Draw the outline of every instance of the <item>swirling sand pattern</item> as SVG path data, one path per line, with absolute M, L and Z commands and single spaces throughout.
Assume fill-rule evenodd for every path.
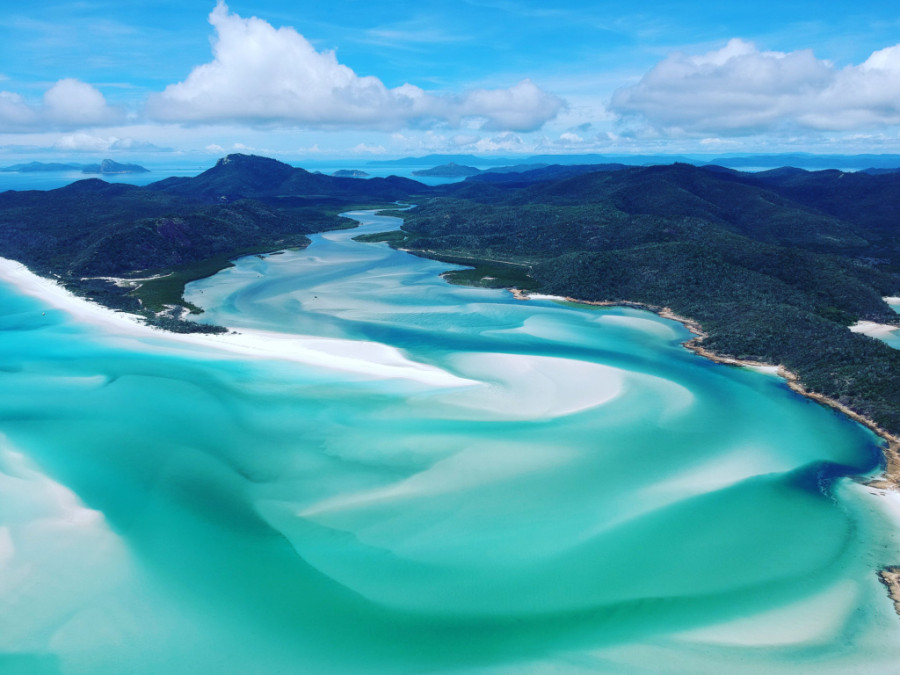
M 846 477 L 877 471 L 880 455 L 871 432 L 791 392 L 774 376 L 709 363 L 679 346 L 689 335 L 679 324 L 633 309 L 573 308 L 545 300 L 522 303 L 499 291 L 450 287 L 437 274 L 448 267 L 350 237 L 397 226 L 397 220 L 360 212 L 361 230 L 320 235 L 307 250 L 240 259 L 235 267 L 189 287 L 188 299 L 208 309 L 201 319 L 236 327 L 243 336 L 191 342 L 88 323 L 9 286 L 0 287 L 0 668 L 5 673 L 361 673 L 550 673 L 889 672 L 900 656 L 896 616 L 873 571 L 898 559 L 894 524 L 876 496 Z M 275 350 L 254 352 L 253 341 L 278 342 Z

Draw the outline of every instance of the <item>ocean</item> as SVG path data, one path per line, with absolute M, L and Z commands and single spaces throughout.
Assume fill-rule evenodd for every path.
M 13 284 L 0 285 L 0 672 L 7 673 L 625 673 L 885 673 L 896 667 L 900 654 L 899 619 L 875 571 L 899 561 L 896 497 L 862 484 L 881 469 L 880 442 L 869 430 L 793 392 L 774 374 L 709 362 L 681 346 L 691 336 L 681 324 L 637 309 L 592 307 L 545 298 L 517 301 L 507 291 L 450 286 L 439 275 L 452 267 L 351 237 L 396 228 L 400 220 L 358 211 L 359 228 L 315 235 L 307 249 L 241 258 L 233 267 L 188 286 L 185 298 L 206 310 L 196 320 L 229 326 L 241 336 L 180 339 L 152 330 L 91 322 Z

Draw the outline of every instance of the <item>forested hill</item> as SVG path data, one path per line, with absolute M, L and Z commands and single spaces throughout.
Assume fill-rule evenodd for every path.
M 851 333 L 847 326 L 860 319 L 897 323 L 898 318 L 881 297 L 900 293 L 900 203 L 900 174 L 873 175 L 789 170 L 753 175 L 725 169 L 676 165 L 589 172 L 556 180 L 485 184 L 475 181 L 440 188 L 441 193 L 406 215 L 403 238 L 392 243 L 434 257 L 457 261 L 484 261 L 484 273 L 463 275 L 490 286 L 530 282 L 544 292 L 598 301 L 630 301 L 668 308 L 700 322 L 709 335 L 704 345 L 725 355 L 787 365 L 812 389 L 844 403 L 895 432 L 900 432 L 900 353 L 871 338 Z
M 408 214 L 403 233 L 389 235 L 393 243 L 429 256 L 478 265 L 475 271 L 455 275 L 482 284 L 539 286 L 544 291 L 588 300 L 633 301 L 670 309 L 699 321 L 709 334 L 705 346 L 727 355 L 785 364 L 809 387 L 844 403 L 900 434 L 900 353 L 873 339 L 851 333 L 846 327 L 859 319 L 898 322 L 881 296 L 900 294 L 900 173 L 810 172 L 788 168 L 755 174 L 680 164 L 646 167 L 600 165 L 528 167 L 502 174 L 502 180 L 481 180 L 485 173 L 458 184 L 431 187 L 403 178 L 352 179 L 315 174 L 264 157 L 230 155 L 196 178 L 170 178 L 144 187 L 112 185 L 93 178 L 47 192 L 0 193 L 0 255 L 16 259 L 105 304 L 139 311 L 175 330 L 197 326 L 154 314 L 164 303 L 179 304 L 184 283 L 216 271 L 237 255 L 305 245 L 308 233 L 345 226 L 336 215 L 351 206 L 413 200 L 421 205 Z M 171 272 L 167 278 L 142 284 L 137 292 L 96 277 L 142 275 Z
M 313 204 L 375 201 L 390 202 L 427 190 L 425 186 L 413 180 L 397 177 L 362 179 L 330 176 L 311 172 L 268 158 L 250 155 L 233 154 L 220 159 L 215 166 L 195 177 L 173 177 L 149 185 L 148 189 L 215 203 L 231 202 L 240 199 L 252 199 L 275 205 L 304 203 Z
M 149 318 L 170 328 L 197 330 L 197 325 L 180 323 L 155 315 L 164 304 L 179 304 L 184 283 L 213 273 L 228 264 L 228 259 L 237 255 L 307 245 L 307 234 L 354 224 L 336 214 L 356 205 L 385 205 L 427 189 L 421 184 L 401 178 L 362 180 L 313 174 L 267 158 L 232 154 L 195 178 L 171 178 L 143 187 L 86 179 L 53 191 L 0 192 L 0 256 L 19 260 L 40 274 L 54 276 L 71 289 L 115 308 L 145 312 Z M 143 284 L 137 294 L 100 277 L 175 273 L 167 279 Z

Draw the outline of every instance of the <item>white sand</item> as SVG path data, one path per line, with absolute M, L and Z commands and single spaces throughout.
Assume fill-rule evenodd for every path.
M 565 447 L 540 447 L 524 448 L 514 444 L 492 443 L 487 442 L 474 448 L 468 448 L 437 462 L 425 470 L 392 484 L 364 490 L 360 492 L 333 496 L 302 509 L 296 514 L 304 518 L 312 518 L 345 510 L 368 509 L 375 505 L 408 501 L 412 507 L 416 499 L 430 499 L 440 495 L 477 490 L 484 486 L 509 481 L 528 474 L 548 474 L 557 467 L 572 461 L 575 451 Z
M 12 559 L 15 552 L 15 546 L 12 539 L 9 526 L 0 527 L 0 570 L 5 563 Z
M 866 486 L 849 486 L 853 489 L 865 489 L 870 493 L 883 498 L 878 501 L 880 507 L 896 524 L 896 531 L 900 534 L 900 493 L 893 490 L 888 490 Z
M 462 376 L 480 379 L 484 384 L 464 391 L 449 393 L 440 397 L 442 401 L 459 409 L 461 415 L 468 418 L 486 415 L 493 419 L 547 419 L 576 413 L 607 403 L 622 393 L 626 377 L 626 371 L 609 366 L 555 357 L 499 353 L 461 353 L 450 357 L 451 366 Z
M 870 321 L 861 321 L 850 327 L 850 331 L 878 338 L 889 334 L 900 329 L 900 327 L 886 324 L 881 324 Z
M 859 604 L 861 595 L 858 587 L 851 579 L 845 579 L 814 595 L 787 605 L 746 617 L 676 634 L 674 638 L 702 645 L 736 645 L 750 647 L 808 646 L 828 644 L 834 640 Z
M 761 364 L 759 365 L 745 365 L 744 367 L 759 373 L 777 377 L 781 377 L 780 372 L 780 367 L 776 365 Z
M 436 367 L 408 360 L 398 349 L 379 343 L 293 335 L 262 331 L 247 331 L 225 335 L 183 334 L 169 333 L 143 324 L 137 316 L 111 310 L 76 296 L 54 281 L 34 274 L 19 262 L 0 258 L 0 281 L 14 285 L 22 293 L 38 298 L 53 307 L 63 310 L 81 322 L 100 327 L 110 335 L 140 340 L 145 346 L 158 348 L 185 349 L 207 356 L 222 358 L 228 354 L 265 359 L 286 360 L 376 379 L 397 378 L 409 380 L 436 387 L 456 387 L 472 385 L 476 382 L 458 377 Z

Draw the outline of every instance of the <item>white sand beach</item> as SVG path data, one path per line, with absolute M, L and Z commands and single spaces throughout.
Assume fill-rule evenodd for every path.
M 900 329 L 900 327 L 887 324 L 881 324 L 870 321 L 860 321 L 850 327 L 850 331 L 874 337 L 882 337 Z
M 32 273 L 24 264 L 0 257 L 0 281 L 13 285 L 22 293 L 40 299 L 52 307 L 62 310 L 84 323 L 100 327 L 112 336 L 141 340 L 151 347 L 199 351 L 215 358 L 223 358 L 230 354 L 245 357 L 291 361 L 377 379 L 404 379 L 435 387 L 457 387 L 477 384 L 435 367 L 409 360 L 397 349 L 380 343 L 293 335 L 255 330 L 219 335 L 170 333 L 144 324 L 138 316 L 112 310 L 74 295 L 57 282 Z

